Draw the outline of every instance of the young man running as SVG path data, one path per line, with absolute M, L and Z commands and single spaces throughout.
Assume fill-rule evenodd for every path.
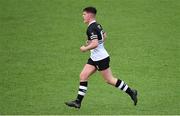
M 86 34 L 87 34 L 87 39 L 88 37 L 87 43 L 85 46 L 81 46 L 80 49 L 83 52 L 90 51 L 91 53 L 90 57 L 84 67 L 81 73 L 80 74 L 80 82 L 79 89 L 77 97 L 74 101 L 66 102 L 65 103 L 67 106 L 72 107 L 79 108 L 81 107 L 81 103 L 86 93 L 88 85 L 88 79 L 90 75 L 96 72 L 96 70 L 98 70 L 107 83 L 118 88 L 119 89 L 125 92 L 130 96 L 134 103 L 135 106 L 137 103 L 137 90 L 134 90 L 132 89 L 122 80 L 115 78 L 112 74 L 110 67 L 109 68 L 110 59 L 109 55 L 104 47 L 103 43 L 104 43 L 106 37 L 106 33 L 103 30 L 101 25 L 96 22 L 95 17 L 97 12 L 96 8 L 92 7 L 87 7 L 83 9 L 83 14 L 84 24 L 85 22 L 88 26 Z

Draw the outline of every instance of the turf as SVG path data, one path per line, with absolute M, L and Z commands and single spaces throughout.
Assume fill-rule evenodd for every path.
M 0 114 L 68 114 L 74 114 L 78 115 L 83 114 L 120 114 L 128 115 L 153 114 L 157 115 L 164 114 L 180 114 L 180 76 L 180 38 L 180 23 L 179 18 L 180 4 L 180 0 L 93 0 L 89 1 L 79 0 L 0 0 Z M 89 57 L 89 53 L 81 53 L 79 48 L 84 42 L 86 38 L 86 26 L 82 21 L 82 9 L 86 6 L 96 6 L 98 10 L 97 21 L 101 23 L 108 35 L 107 40 L 105 44 L 106 48 L 111 56 L 111 67 L 115 76 L 126 81 L 131 88 L 136 88 L 139 92 L 139 102 L 137 106 L 133 106 L 131 100 L 127 95 L 108 85 L 104 81 L 98 72 L 89 79 L 89 88 L 80 110 L 68 108 L 63 103 L 76 97 L 79 80 L 79 73 Z

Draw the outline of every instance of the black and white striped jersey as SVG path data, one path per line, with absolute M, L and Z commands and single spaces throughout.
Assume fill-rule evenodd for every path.
M 97 48 L 91 50 L 91 54 L 90 58 L 94 61 L 98 61 L 108 57 L 109 55 L 104 47 L 103 43 L 104 37 L 103 39 L 103 34 L 104 32 L 102 26 L 99 24 L 94 20 L 95 21 L 90 22 L 89 26 L 88 26 L 87 30 L 86 34 L 87 33 L 88 40 L 98 39 L 98 47 L 95 47 Z

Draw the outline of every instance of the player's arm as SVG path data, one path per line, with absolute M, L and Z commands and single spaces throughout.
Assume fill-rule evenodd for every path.
M 103 41 L 105 41 L 107 37 L 107 36 L 106 32 L 103 32 Z
M 94 39 L 92 40 L 91 40 L 87 43 L 90 43 L 86 45 L 88 46 L 81 46 L 80 49 L 82 52 L 85 52 L 95 48 L 98 46 L 98 39 Z

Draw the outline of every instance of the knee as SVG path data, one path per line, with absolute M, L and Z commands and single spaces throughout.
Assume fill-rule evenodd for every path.
M 85 73 L 80 73 L 80 75 L 79 76 L 81 81 L 87 81 L 88 79 L 88 75 Z

